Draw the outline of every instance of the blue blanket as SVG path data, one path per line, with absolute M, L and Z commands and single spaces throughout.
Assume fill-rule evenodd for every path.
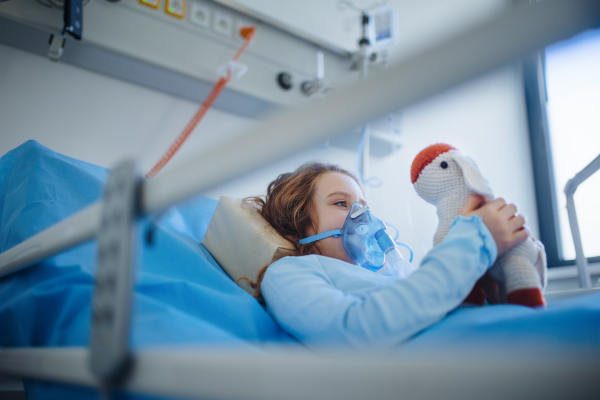
M 138 221 L 139 238 L 137 272 L 130 344 L 134 348 L 165 344 L 223 345 L 253 348 L 255 343 L 292 341 L 255 300 L 229 278 L 200 243 L 216 207 L 217 200 L 199 196 L 160 215 Z M 96 244 L 90 241 L 0 280 L 0 347 L 68 346 L 88 346 L 91 316 L 90 309 L 96 262 Z M 101 197 L 103 183 L 107 176 L 106 169 L 58 154 L 32 140 L 0 158 L 0 252 L 4 252 L 24 240 L 73 214 Z M 91 390 L 27 382 L 28 398 L 97 398 Z M 153 230 L 152 245 L 146 242 L 146 231 Z
M 138 259 L 130 343 L 134 349 L 165 344 L 173 344 L 254 348 L 259 343 L 295 343 L 250 295 L 234 284 L 200 243 L 216 207 L 216 200 L 200 196 L 160 214 L 138 221 Z M 90 307 L 95 270 L 96 244 L 90 241 L 0 280 L 0 347 L 87 346 L 89 341 Z M 4 252 L 22 241 L 73 214 L 101 197 L 102 186 L 108 174 L 106 169 L 58 154 L 33 141 L 29 141 L 0 158 L 0 252 Z M 505 348 L 540 346 L 552 351 L 574 345 L 592 350 L 600 349 L 600 294 L 554 303 L 545 310 L 506 305 L 457 309 L 443 320 L 420 333 L 400 349 L 399 353 L 419 352 L 423 349 L 469 346 Z M 98 398 L 94 390 L 57 384 L 26 381 L 28 399 Z M 116 398 L 146 398 L 146 396 L 119 393 Z M 150 228 L 153 232 L 151 244 L 147 239 Z

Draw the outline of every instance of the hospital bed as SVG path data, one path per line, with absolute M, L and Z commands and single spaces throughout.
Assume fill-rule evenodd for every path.
M 600 296 L 593 292 L 550 303 L 546 312 L 509 306 L 459 309 L 390 354 L 359 354 L 332 351 L 325 354 L 313 354 L 284 333 L 257 302 L 231 281 L 200 243 L 217 202 L 195 195 L 210 187 L 310 146 L 373 118 L 401 108 L 481 74 L 549 44 L 600 25 L 600 1 L 545 1 L 530 7 L 516 7 L 488 23 L 407 60 L 387 72 L 314 104 L 278 114 L 231 144 L 150 181 L 137 182 L 127 162 L 111 172 L 61 155 L 30 141 L 2 158 L 0 181 L 4 213 L 0 241 L 0 267 L 1 373 L 25 377 L 30 398 L 95 398 L 95 387 L 119 397 L 143 398 L 147 395 L 192 398 L 449 398 L 564 398 L 597 398 L 599 392 Z M 115 299 L 118 310 L 132 307 L 131 322 L 110 333 L 117 339 L 100 346 L 93 338 L 97 332 L 90 301 L 95 283 L 97 243 L 108 233 L 100 221 L 110 202 L 102 193 L 105 182 L 118 182 L 119 173 L 130 181 L 127 226 L 135 226 L 139 233 L 131 239 L 129 269 L 136 265 L 136 284 L 129 297 Z

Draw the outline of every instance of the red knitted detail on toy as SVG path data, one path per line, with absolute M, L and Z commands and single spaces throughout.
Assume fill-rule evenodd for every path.
M 540 289 L 536 288 L 526 288 L 524 289 L 519 289 L 512 292 L 507 295 L 507 303 L 509 304 L 524 305 L 522 306 L 534 307 L 545 306 L 546 302 Z
M 456 148 L 448 144 L 442 143 L 438 143 L 429 146 L 418 153 L 413 162 L 411 166 L 411 182 L 414 184 L 417 180 L 423 169 L 433 161 L 437 157 L 441 154 L 453 149 L 456 150 Z
M 463 302 L 481 306 L 484 304 L 485 300 L 485 292 L 480 282 L 478 281 L 474 286 L 472 290 Z

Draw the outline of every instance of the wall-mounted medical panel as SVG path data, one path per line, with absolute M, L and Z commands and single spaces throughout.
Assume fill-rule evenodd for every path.
M 242 25 L 251 24 L 257 27 L 256 35 L 252 43 L 241 57 L 240 62 L 248 66 L 248 72 L 243 77 L 228 84 L 228 90 L 236 93 L 247 99 L 256 99 L 259 103 L 274 106 L 290 106 L 304 104 L 312 100 L 301 92 L 299 87 L 302 81 L 315 79 L 316 74 L 318 46 L 251 17 L 211 1 L 191 0 L 124 0 L 115 3 L 102 0 L 96 0 L 83 5 L 83 40 L 78 43 L 67 38 L 65 53 L 72 47 L 88 46 L 87 52 L 95 52 L 99 63 L 106 64 L 119 57 L 143 63 L 186 78 L 209 84 L 215 83 L 218 78 L 217 70 L 228 63 L 243 43 L 237 32 Z M 63 27 L 63 11 L 55 8 L 48 8 L 33 0 L 10 0 L 0 3 L 0 17 L 46 33 L 45 47 L 50 33 L 59 34 Z M 334 88 L 358 80 L 358 73 L 349 71 L 350 60 L 344 56 L 325 50 L 325 77 Z M 277 76 L 282 72 L 288 72 L 294 80 L 293 90 L 284 90 L 278 85 Z M 125 74 L 115 66 L 115 73 L 105 72 L 139 84 L 145 79 L 136 76 L 135 69 Z M 4 37 L 0 42 L 19 47 L 16 43 L 33 40 L 15 36 L 10 39 Z M 102 61 L 101 51 L 109 52 L 112 58 Z M 147 84 L 155 88 L 161 85 Z

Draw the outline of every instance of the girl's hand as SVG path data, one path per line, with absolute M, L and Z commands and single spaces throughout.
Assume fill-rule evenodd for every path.
M 528 228 L 524 226 L 525 222 L 525 218 L 519 215 L 515 215 L 517 208 L 514 204 L 506 204 L 503 198 L 498 198 L 490 202 L 486 203 L 485 198 L 479 195 L 470 195 L 465 204 L 460 211 L 460 214 L 467 217 L 474 214 L 480 216 L 496 242 L 499 257 L 516 245 L 522 243 L 530 236 L 530 232 Z

